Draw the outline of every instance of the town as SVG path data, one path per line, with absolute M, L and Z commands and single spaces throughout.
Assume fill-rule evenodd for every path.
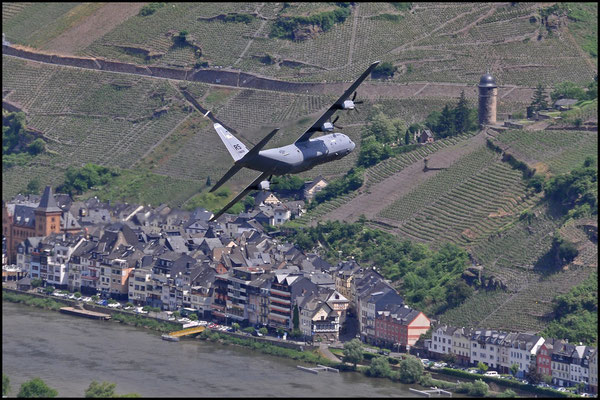
M 558 338 L 544 338 L 532 332 L 512 332 L 448 326 L 431 320 L 422 312 L 406 305 L 401 294 L 374 267 L 364 268 L 352 259 L 332 265 L 315 254 L 306 254 L 293 244 L 281 242 L 275 228 L 290 218 L 292 209 L 302 213 L 303 200 L 284 204 L 271 192 L 258 193 L 253 210 L 238 215 L 226 214 L 209 223 L 212 213 L 202 208 L 191 211 L 172 209 L 164 205 L 157 208 L 139 205 L 102 203 L 96 198 L 75 202 L 68 195 L 55 194 L 48 185 L 41 196 L 17 196 L 11 201 L 3 203 L 3 284 L 22 291 L 41 290 L 59 297 L 68 297 L 109 307 L 130 309 L 141 314 L 151 309 L 164 311 L 172 321 L 174 311 L 186 325 L 197 319 L 244 327 L 254 327 L 256 336 L 266 332 L 303 341 L 340 345 L 342 335 L 347 339 L 359 337 L 361 341 L 402 353 L 408 352 L 420 356 L 424 364 L 437 367 L 450 366 L 491 377 L 510 373 L 516 379 L 564 391 L 566 387 L 576 387 L 579 393 L 597 393 L 597 349 Z M 304 194 L 309 197 L 327 184 L 323 179 L 306 184 Z M 351 317 L 357 320 L 356 333 L 349 334 Z

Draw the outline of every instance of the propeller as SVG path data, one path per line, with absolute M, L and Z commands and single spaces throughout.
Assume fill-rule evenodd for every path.
M 339 115 L 332 121 L 332 125 L 337 128 L 342 129 L 344 129 L 344 127 L 339 125 L 336 125 L 337 120 L 339 119 Z
M 361 100 L 358 101 L 355 101 L 355 100 L 357 96 L 357 91 L 355 91 L 353 96 L 352 101 L 355 105 L 358 104 L 362 104 L 365 102 Z M 358 114 L 359 113 L 359 109 L 356 107 L 354 107 L 354 108 Z

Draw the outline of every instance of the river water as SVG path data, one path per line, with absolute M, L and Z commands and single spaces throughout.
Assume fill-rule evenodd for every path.
M 2 306 L 2 372 L 9 376 L 12 389 L 10 396 L 15 397 L 22 383 L 34 377 L 39 377 L 58 392 L 60 397 L 82 397 L 92 380 L 115 382 L 117 394 L 134 392 L 146 397 L 413 397 L 407 386 L 386 379 L 368 378 L 358 373 L 340 373 L 322 372 L 317 375 L 296 369 L 297 361 L 270 356 L 235 346 L 228 346 L 190 339 L 172 343 L 160 339 L 160 333 L 108 321 L 98 321 L 3 301 Z

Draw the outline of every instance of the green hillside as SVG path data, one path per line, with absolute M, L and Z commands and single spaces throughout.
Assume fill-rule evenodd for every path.
M 254 89 L 48 64 L 2 55 L 2 101 L 25 112 L 25 126 L 45 138 L 45 152 L 2 167 L 2 200 L 26 192 L 31 181 L 58 187 L 64 180 L 67 169 L 91 163 L 120 170 L 110 184 L 96 186 L 81 196 L 156 205 L 164 203 L 177 207 L 193 204 L 207 190 L 206 179 L 216 182 L 233 163 L 208 119 L 196 111 L 181 93 L 184 89 L 250 146 L 275 127 L 281 128 L 269 146 L 292 143 L 373 60 L 390 62 L 395 73 L 387 79 L 369 78 L 359 90 L 360 112 L 340 112 L 339 126 L 358 146 L 351 155 L 300 174 L 306 180 L 322 175 L 330 181 L 339 178 L 356 166 L 365 127 L 377 106 L 390 118 L 400 118 L 406 126 L 423 122 L 432 112 L 454 104 L 463 89 L 471 106 L 476 105 L 477 81 L 488 68 L 499 84 L 498 105 L 499 120 L 524 114 L 537 84 L 544 85 L 548 95 L 557 84 L 568 81 L 585 87 L 597 77 L 597 3 L 416 3 L 398 9 L 391 3 L 173 3 L 154 5 L 104 31 L 93 23 L 104 5 L 82 3 L 2 3 L 3 32 L 9 42 L 52 52 L 55 40 L 67 42 L 79 24 L 90 24 L 90 38 L 75 54 L 151 66 L 212 69 L 240 71 L 291 82 L 319 82 L 313 91 Z M 553 317 L 555 297 L 584 282 L 597 267 L 597 241 L 587 233 L 597 225 L 597 213 L 569 220 L 544 198 L 544 191 L 535 191 L 523 172 L 507 161 L 507 153 L 545 179 L 569 173 L 598 152 L 596 99 L 580 103 L 567 113 L 552 112 L 551 119 L 529 124 L 522 129 L 476 131 L 442 139 L 391 157 L 363 170 L 363 187 L 322 203 L 289 225 L 305 229 L 322 220 L 355 222 L 365 213 L 364 230 L 384 230 L 386 239 L 408 240 L 436 255 L 448 242 L 466 252 L 473 264 L 481 266 L 481 279 L 472 272 L 464 276 L 474 292 L 461 305 L 444 310 L 446 280 L 426 285 L 411 275 L 411 283 L 391 265 L 386 265 L 397 285 L 411 291 L 415 303 L 439 312 L 441 321 L 461 325 L 542 331 Z M 574 244 L 579 255 L 566 265 L 556 266 L 554 250 L 558 236 Z M 226 195 L 241 189 L 256 173 L 245 169 L 228 182 Z M 456 283 L 461 271 L 454 268 L 447 278 Z

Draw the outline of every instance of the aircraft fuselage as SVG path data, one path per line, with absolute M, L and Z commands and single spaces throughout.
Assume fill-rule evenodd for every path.
M 355 147 L 355 143 L 351 141 L 349 137 L 341 133 L 333 133 L 299 142 L 285 146 L 260 151 L 256 156 L 240 164 L 240 166 L 263 172 L 267 172 L 272 175 L 281 175 L 297 173 L 308 170 L 317 165 L 341 158 L 347 155 L 353 151 Z

